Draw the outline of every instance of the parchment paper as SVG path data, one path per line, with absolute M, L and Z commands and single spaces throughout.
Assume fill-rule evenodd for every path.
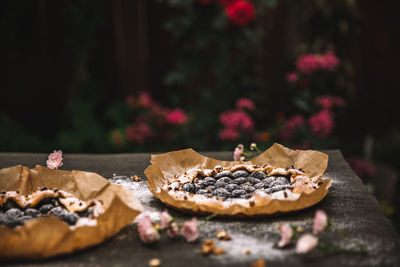
M 27 221 L 21 226 L 12 229 L 0 224 L 0 259 L 7 259 L 23 258 L 28 259 L 39 259 L 61 254 L 69 253 L 78 250 L 100 243 L 120 231 L 123 227 L 132 222 L 137 215 L 142 211 L 142 205 L 133 193 L 121 186 L 112 184 L 107 180 L 96 173 L 80 171 L 53 170 L 38 165 L 33 169 L 19 165 L 0 170 L 0 190 L 11 191 L 19 190 L 24 195 L 32 193 L 39 187 L 45 186 L 51 189 L 57 188 L 65 191 L 84 201 L 95 200 L 101 200 L 104 205 L 105 212 L 97 217 L 97 225 L 91 226 L 83 226 L 71 229 L 69 225 L 56 217 L 45 217 Z
M 331 184 L 330 179 L 322 179 L 324 173 L 325 173 L 328 161 L 328 155 L 321 152 L 310 150 L 292 150 L 276 143 L 260 155 L 243 164 L 263 166 L 265 164 L 277 167 L 285 168 L 292 165 L 296 168 L 302 168 L 307 176 L 311 178 L 315 182 L 323 182 L 314 190 L 309 190 L 297 195 L 296 199 L 278 199 L 267 196 L 263 196 L 255 195 L 255 205 L 250 206 L 249 201 L 242 200 L 226 201 L 204 198 L 200 202 L 198 197 L 189 197 L 185 200 L 169 193 L 162 188 L 165 182 L 183 174 L 187 170 L 195 168 L 204 169 L 211 169 L 219 165 L 225 167 L 231 167 L 242 163 L 235 161 L 221 161 L 203 156 L 196 152 L 192 149 L 188 149 L 166 153 L 158 155 L 152 155 L 151 160 L 152 165 L 148 167 L 145 171 L 148 181 L 149 188 L 155 197 L 159 199 L 167 205 L 178 209 L 184 212 L 193 213 L 201 215 L 216 213 L 222 216 L 243 217 L 248 217 L 269 215 L 290 212 L 303 209 L 311 206 L 322 200 L 326 195 Z

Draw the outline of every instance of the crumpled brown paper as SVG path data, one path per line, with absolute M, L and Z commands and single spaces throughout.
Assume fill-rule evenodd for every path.
M 38 165 L 33 169 L 19 165 L 0 170 L 0 190 L 11 191 L 19 190 L 24 195 L 32 193 L 39 187 L 45 186 L 50 189 L 55 188 L 65 191 L 84 201 L 95 200 L 102 200 L 105 212 L 97 217 L 97 226 L 81 226 L 72 230 L 68 224 L 55 217 L 45 217 L 27 221 L 21 226 L 14 228 L 9 228 L 0 224 L 0 259 L 14 259 L 18 258 L 33 259 L 45 258 L 59 254 L 70 253 L 102 242 L 106 239 L 117 233 L 125 226 L 132 222 L 137 215 L 142 211 L 142 205 L 133 193 L 121 186 L 112 184 L 107 180 L 96 173 L 80 171 L 53 170 Z
M 292 165 L 297 169 L 302 168 L 307 176 L 311 178 L 315 182 L 322 182 L 317 189 L 301 193 L 296 199 L 278 199 L 267 196 L 260 197 L 257 193 L 255 196 L 255 203 L 252 207 L 248 201 L 224 201 L 213 199 L 204 199 L 204 201 L 197 201 L 190 197 L 185 200 L 169 193 L 162 187 L 166 181 L 172 180 L 174 176 L 180 176 L 186 171 L 193 168 L 206 169 L 211 169 L 219 165 L 225 167 L 229 167 L 237 165 L 242 163 L 235 161 L 221 161 L 203 156 L 191 149 L 188 149 L 166 153 L 158 155 L 152 155 L 151 160 L 152 165 L 145 170 L 145 173 L 148 178 L 148 186 L 153 195 L 167 205 L 178 209 L 185 212 L 198 214 L 200 215 L 216 213 L 221 216 L 244 217 L 260 216 L 291 212 L 309 207 L 321 201 L 326 195 L 331 184 L 330 179 L 322 179 L 324 173 L 327 167 L 328 159 L 328 155 L 321 152 L 310 150 L 292 150 L 276 143 L 260 155 L 243 164 L 263 166 L 265 164 L 277 167 L 285 168 Z

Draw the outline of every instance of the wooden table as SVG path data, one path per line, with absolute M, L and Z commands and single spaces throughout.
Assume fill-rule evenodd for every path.
M 350 168 L 338 150 L 329 150 L 329 163 L 326 175 L 332 179 L 332 186 L 326 198 L 316 206 L 296 213 L 278 217 L 260 219 L 238 220 L 216 219 L 202 223 L 200 227 L 200 240 L 196 243 L 187 243 L 183 240 L 169 240 L 167 237 L 154 246 L 143 245 L 139 240 L 136 224 L 128 225 L 117 235 L 100 245 L 69 255 L 65 255 L 39 262 L 30 262 L 29 265 L 41 266 L 45 265 L 58 266 L 147 266 L 149 260 L 155 257 L 160 258 L 163 266 L 249 266 L 257 259 L 263 258 L 268 266 L 400 266 L 400 239 L 398 234 L 382 213 L 376 200 Z M 136 153 L 134 154 L 104 154 L 100 155 L 68 154 L 64 155 L 64 165 L 61 169 L 93 171 L 115 182 L 123 183 L 136 193 L 148 212 L 162 211 L 166 208 L 161 202 L 154 198 L 148 189 L 143 170 L 149 165 L 150 153 Z M 292 247 L 281 249 L 274 247 L 281 237 L 276 227 L 286 222 L 301 227 L 307 232 L 311 231 L 313 217 L 316 209 L 322 209 L 327 212 L 332 226 L 320 236 L 320 241 L 331 248 L 335 246 L 335 250 L 317 249 L 308 255 L 297 255 Z M 38 164 L 45 165 L 47 154 L 17 153 L 0 153 L 0 168 L 12 166 L 19 164 L 32 167 Z M 215 238 L 216 231 L 221 229 L 227 231 L 232 237 L 232 241 L 217 241 L 217 247 L 226 248 L 226 254 L 220 255 L 203 256 L 200 251 L 202 241 Z M 209 152 L 203 154 L 222 160 L 231 160 L 232 152 Z M 367 255 L 348 254 L 349 250 L 358 250 L 359 245 L 367 251 Z M 170 208 L 171 215 L 178 218 L 190 219 L 190 217 Z M 128 177 L 138 175 L 145 179 L 140 182 L 131 182 Z M 245 255 L 243 249 L 249 249 L 251 254 Z M 337 248 L 348 249 L 341 252 Z M 23 262 L 13 262 L 18 265 Z

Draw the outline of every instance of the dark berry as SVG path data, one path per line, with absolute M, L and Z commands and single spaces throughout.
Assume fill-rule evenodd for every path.
M 264 183 L 265 187 L 270 187 L 274 181 L 276 179 L 273 177 L 269 177 L 267 178 L 262 180 L 262 183 Z
M 10 209 L 19 208 L 18 204 L 17 204 L 13 201 L 12 200 L 8 200 L 4 205 L 3 207 L 4 211 L 6 211 Z
M 260 189 L 264 188 L 264 183 L 260 182 L 260 183 L 255 184 L 254 187 L 256 189 Z
M 237 178 L 232 181 L 232 183 L 238 184 L 242 184 L 246 182 L 247 181 L 245 177 L 239 177 L 241 178 Z
M 202 186 L 197 183 L 197 185 L 195 182 L 194 186 L 195 190 L 194 188 L 195 192 L 196 192 L 201 189 L 204 189 L 204 186 Z
M 80 214 L 82 215 L 80 216 L 84 217 L 88 217 L 94 213 L 94 212 L 93 208 L 89 208 Z
M 264 173 L 260 171 L 254 171 L 256 172 L 252 172 L 250 175 L 250 176 L 261 180 L 267 178 L 268 176 Z
M 25 221 L 27 221 L 33 219 L 33 217 L 31 216 L 24 215 L 26 216 L 23 216 L 17 219 L 21 222 L 22 225 Z
M 43 214 L 47 214 L 50 210 L 54 208 L 55 207 L 51 204 L 46 204 L 42 206 L 41 206 L 39 210 L 39 212 Z
M 50 210 L 49 214 L 50 216 L 54 216 L 61 217 L 67 214 L 67 213 L 66 209 L 63 208 L 59 206 L 60 207 L 56 207 Z
M 37 209 L 29 208 L 24 211 L 24 215 L 35 217 L 37 217 L 41 214 L 40 213 Z
M 9 209 L 5 214 L 9 217 L 12 218 L 16 218 L 21 217 L 23 213 L 22 212 L 21 210 L 16 208 L 11 208 L 13 209 Z
M 213 196 L 214 195 L 221 197 L 227 198 L 230 197 L 230 191 L 229 193 L 226 189 L 222 188 L 218 188 L 213 192 Z
M 233 174 L 229 171 L 223 171 L 221 172 L 216 175 L 215 174 L 215 179 L 219 179 L 223 177 L 233 177 Z
M 220 178 L 217 182 L 231 183 L 232 179 L 228 177 L 225 176 L 225 177 Z
M 247 177 L 246 179 L 248 183 L 249 182 L 254 185 L 255 184 L 257 184 L 261 182 L 261 180 L 250 176 L 251 177 Z
M 188 192 L 191 193 L 195 193 L 195 186 L 191 183 L 187 183 L 183 185 L 183 189 Z
M 249 176 L 249 172 L 245 170 L 239 170 L 237 171 L 236 171 L 232 174 L 234 179 L 241 177 L 245 177 Z
M 231 194 L 233 198 L 234 197 L 239 197 L 243 195 L 246 195 L 246 191 L 241 189 L 236 189 L 238 190 L 233 190 Z
M 265 189 L 265 192 L 268 193 L 272 193 L 286 189 L 289 186 L 285 185 L 275 185 L 275 186 Z
M 252 186 L 247 184 L 242 184 L 241 186 L 240 184 L 240 189 L 244 190 L 248 193 L 254 192 L 255 190 L 256 189 Z
M 283 185 L 288 184 L 290 183 L 288 179 L 285 177 L 280 176 L 282 177 L 277 177 L 273 183 L 275 184 L 273 185 Z
M 204 180 L 204 181 L 206 184 L 207 185 L 213 185 L 215 183 L 215 179 L 211 177 L 206 177 Z
M 199 194 L 204 195 L 208 194 L 207 190 L 205 189 L 201 189 L 196 193 Z
M 75 224 L 78 220 L 79 219 L 79 215 L 77 213 L 71 212 L 73 213 L 69 213 L 64 216 L 63 217 L 62 219 L 70 225 L 75 225 Z
M 221 179 L 219 180 L 214 184 L 216 188 L 221 188 L 221 187 L 225 188 L 227 185 L 227 183 L 226 183 L 220 180 L 223 180 Z
M 240 187 L 236 184 L 229 184 L 226 186 L 226 190 L 230 191 L 231 192 L 234 190 L 239 188 Z

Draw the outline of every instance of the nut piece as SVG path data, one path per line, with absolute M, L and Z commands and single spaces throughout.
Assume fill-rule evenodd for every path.
M 222 230 L 220 230 L 216 233 L 216 237 L 221 240 L 231 240 L 231 236 L 226 232 Z
M 138 182 L 142 180 L 142 178 L 137 175 L 135 175 L 131 177 L 132 180 L 136 182 Z
M 252 263 L 251 266 L 252 267 L 265 267 L 266 265 L 265 260 L 263 259 L 258 259 L 258 260 Z
M 213 254 L 217 255 L 224 254 L 226 252 L 225 249 L 221 248 L 214 248 L 213 250 Z
M 244 249 L 243 250 L 243 254 L 248 255 L 250 254 L 250 250 L 246 248 Z
M 205 240 L 205 241 L 202 246 L 202 253 L 203 255 L 207 255 L 211 253 L 215 247 L 215 241 L 211 240 Z
M 148 266 L 151 267 L 157 267 L 161 265 L 161 260 L 158 258 L 154 258 L 152 259 L 148 262 Z

